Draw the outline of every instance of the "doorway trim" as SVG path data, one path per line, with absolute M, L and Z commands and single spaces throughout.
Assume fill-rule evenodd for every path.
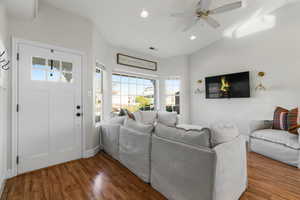
M 84 52 L 52 45 L 46 44 L 41 42 L 37 42 L 23 39 L 14 37 L 12 37 L 12 53 L 11 58 L 12 64 L 12 73 L 11 77 L 12 89 L 12 103 L 11 107 L 12 111 L 11 121 L 12 119 L 11 128 L 12 135 L 11 148 L 11 167 L 10 178 L 18 175 L 17 159 L 18 153 L 18 127 L 19 129 L 18 117 L 17 106 L 19 102 L 19 89 L 18 85 L 19 79 L 18 71 L 19 66 L 18 53 L 19 52 L 18 48 L 19 44 L 25 44 L 38 47 L 44 48 L 55 49 L 61 51 L 78 55 L 82 57 L 81 66 L 81 92 L 82 110 L 83 114 L 82 116 L 81 141 L 81 158 L 84 158 L 84 153 L 86 149 L 86 133 L 85 124 L 87 118 L 86 113 L 85 107 L 86 102 L 84 98 L 85 88 L 85 80 L 84 76 L 87 72 L 87 68 L 84 66 L 87 66 L 87 57 Z

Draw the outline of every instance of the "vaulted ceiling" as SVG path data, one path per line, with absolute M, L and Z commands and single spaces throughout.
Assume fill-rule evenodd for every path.
M 291 0 L 243 0 L 243 8 L 226 13 L 215 15 L 215 17 L 222 25 L 219 29 L 214 29 L 201 22 L 187 32 L 181 32 L 186 23 L 184 20 L 170 17 L 171 13 L 192 10 L 198 0 L 128 0 L 130 1 L 121 0 L 40 0 L 48 3 L 58 8 L 69 11 L 84 17 L 88 18 L 93 21 L 106 40 L 115 46 L 127 48 L 147 53 L 161 57 L 168 57 L 180 55 L 189 54 L 214 42 L 222 38 L 225 30 L 226 30 L 237 24 L 241 24 L 246 21 L 255 14 L 264 14 L 284 5 Z M 212 0 L 211 9 L 228 3 L 234 2 L 238 0 Z M 140 17 L 140 13 L 144 8 L 149 12 L 149 17 L 144 19 Z M 150 45 L 156 47 L 159 51 L 153 51 L 149 50 Z M 197 39 L 192 41 L 188 38 L 192 35 L 197 36 Z M 5 0 L 8 1 L 25 1 L 23 0 Z

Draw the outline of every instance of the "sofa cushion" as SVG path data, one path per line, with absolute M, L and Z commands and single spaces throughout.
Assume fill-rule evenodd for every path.
M 212 145 L 214 146 L 231 141 L 233 140 L 240 135 L 238 128 L 234 125 L 230 123 L 225 122 L 223 123 L 219 123 L 215 124 L 210 127 L 212 134 L 212 139 L 211 137 Z
M 164 125 L 173 127 L 176 126 L 177 122 L 177 113 L 175 112 L 158 112 L 157 114 L 158 122 L 164 124 Z
M 300 146 L 298 140 L 298 135 L 292 134 L 286 131 L 270 129 L 265 129 L 263 130 L 259 130 L 252 133 L 251 137 L 254 138 L 263 140 L 275 143 L 286 146 L 293 149 L 299 150 L 300 148 Z
M 288 128 L 287 117 L 289 112 L 288 110 L 281 107 L 277 107 L 274 112 L 273 123 L 273 129 L 282 130 L 288 130 Z
M 210 133 L 209 129 L 204 128 L 201 130 L 185 130 L 181 128 L 171 127 L 169 127 L 163 124 L 159 123 L 158 123 L 155 128 L 155 134 L 160 137 L 163 138 L 171 140 L 198 147 L 211 147 L 210 138 Z
M 151 134 L 153 130 L 153 128 L 154 128 L 152 124 L 144 124 L 140 122 L 134 120 L 130 118 L 126 118 L 124 123 L 124 127 L 143 133 L 146 133 Z

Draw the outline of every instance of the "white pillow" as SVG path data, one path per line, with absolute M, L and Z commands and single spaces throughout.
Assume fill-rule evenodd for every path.
M 124 121 L 126 117 L 124 116 L 118 116 L 111 118 L 108 122 L 108 123 L 113 124 L 123 125 Z
M 129 118 L 126 118 L 124 123 L 124 127 L 143 133 L 147 133 L 151 134 L 153 130 L 153 128 L 154 128 L 152 124 L 145 124 L 141 123 Z
M 151 111 L 140 111 L 141 117 L 141 121 L 145 124 L 154 124 L 156 120 L 157 116 L 157 112 Z
M 135 121 L 142 122 L 142 116 L 141 111 L 137 111 L 133 113 L 135 120 Z
M 175 127 L 177 123 L 177 113 L 175 112 L 169 112 L 161 111 L 163 112 L 158 112 L 158 122 L 163 124 L 167 126 Z
M 230 123 L 225 122 L 221 123 L 216 123 L 213 125 L 212 125 L 210 129 L 211 129 L 212 136 L 211 138 L 213 146 L 231 141 L 240 135 L 238 128 L 234 125 Z

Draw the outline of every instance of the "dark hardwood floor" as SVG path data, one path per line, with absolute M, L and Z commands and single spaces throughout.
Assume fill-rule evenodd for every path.
M 162 195 L 140 180 L 127 169 L 104 153 L 100 153 L 92 158 L 78 160 L 25 174 L 8 180 L 6 187 L 1 200 L 97 200 L 156 200 L 165 199 Z M 249 153 L 248 159 L 249 177 L 249 185 L 248 189 L 240 200 L 300 200 L 300 170 L 278 162 L 269 159 L 254 153 Z

